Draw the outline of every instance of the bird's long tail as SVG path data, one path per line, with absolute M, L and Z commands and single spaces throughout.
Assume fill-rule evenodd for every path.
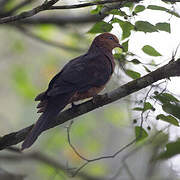
M 48 103 L 46 108 L 43 114 L 41 115 L 31 131 L 30 132 L 25 139 L 22 145 L 22 150 L 23 150 L 30 147 L 36 140 L 41 133 L 46 130 L 53 127 L 56 123 L 56 118 L 59 112 L 67 105 L 69 100 L 71 96 L 70 94 L 64 95 L 65 94 L 57 96 L 56 96 L 48 100 Z

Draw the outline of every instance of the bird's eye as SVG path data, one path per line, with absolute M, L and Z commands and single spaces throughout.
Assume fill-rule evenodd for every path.
M 115 39 L 111 36 L 109 36 L 108 39 L 113 40 Z

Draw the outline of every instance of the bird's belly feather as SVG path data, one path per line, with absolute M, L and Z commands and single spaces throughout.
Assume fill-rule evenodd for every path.
M 81 92 L 80 94 L 80 92 L 76 92 L 69 101 L 69 103 L 70 103 L 84 99 L 88 98 L 93 97 L 98 94 L 98 93 L 104 89 L 105 85 L 98 87 L 93 87 L 89 89 L 85 92 Z

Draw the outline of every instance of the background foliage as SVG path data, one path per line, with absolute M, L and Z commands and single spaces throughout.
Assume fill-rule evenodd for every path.
M 11 23 L 1 24 L 0 33 L 1 40 L 0 47 L 0 63 L 1 73 L 0 80 L 1 84 L 0 95 L 1 136 L 32 124 L 39 117 L 36 113 L 34 98 L 39 92 L 44 90 L 50 80 L 63 66 L 69 60 L 87 51 L 92 40 L 98 33 L 109 32 L 116 34 L 124 48 L 124 52 L 115 48 L 114 55 L 117 65 L 112 79 L 104 91 L 107 92 L 134 79 L 139 78 L 146 74 L 151 72 L 171 60 L 179 58 L 176 51 L 177 43 L 174 47 L 174 52 L 168 52 L 173 55 L 168 57 L 161 50 L 160 39 L 156 39 L 155 47 L 153 44 L 154 40 L 150 38 L 144 42 L 142 47 L 138 46 L 138 41 L 143 41 L 143 37 L 153 34 L 166 36 L 173 35 L 174 30 L 172 25 L 172 21 L 180 22 L 179 4 L 174 1 L 153 1 L 145 0 L 140 2 L 132 1 L 118 1 L 121 3 L 107 3 L 76 9 L 49 10 L 28 18 Z M 178 133 L 180 114 L 179 95 L 168 89 L 169 79 L 165 79 L 125 98 L 77 118 L 70 129 L 71 142 L 82 156 L 88 159 L 110 155 L 117 151 L 137 137 L 136 143 L 126 149 L 116 157 L 92 162 L 75 175 L 74 179 L 156 179 L 179 179 L 179 172 L 178 158 L 180 142 Z M 71 179 L 70 172 L 74 172 L 79 167 L 85 162 L 72 149 L 67 139 L 67 127 L 70 123 L 66 123 L 61 126 L 48 131 L 42 135 L 31 149 L 24 153 L 24 158 L 10 159 L 11 155 L 17 153 L 5 150 L 0 153 L 2 173 L 6 179 L 8 175 L 20 179 L 34 179 L 51 179 L 56 180 Z M 0 0 L 0 19 L 2 19 L 31 9 L 44 2 L 31 0 L 23 1 Z M 62 164 L 66 170 L 53 166 L 49 161 L 45 163 L 45 157 Z M 60 6 L 65 5 L 69 6 L 73 3 L 79 4 L 81 2 L 59 1 L 56 5 Z M 37 159 L 35 155 L 27 156 L 36 151 L 45 155 L 42 161 Z M 148 14 L 155 16 L 157 20 L 144 18 Z

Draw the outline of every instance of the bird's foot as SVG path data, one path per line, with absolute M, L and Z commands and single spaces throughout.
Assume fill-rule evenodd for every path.
M 99 104 L 97 103 L 105 97 L 102 95 L 95 95 L 92 100 L 94 104 Z
M 73 111 L 76 111 L 79 106 L 79 104 L 74 104 L 72 101 L 71 105 L 71 109 L 72 107 Z

